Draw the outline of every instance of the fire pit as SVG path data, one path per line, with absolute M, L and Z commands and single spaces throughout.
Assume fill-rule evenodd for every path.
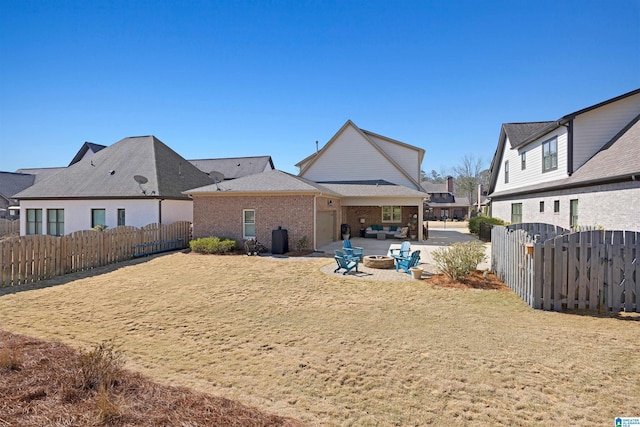
M 365 267 L 377 269 L 389 269 L 394 267 L 394 260 L 391 256 L 377 255 L 370 255 L 363 258 L 363 263 Z

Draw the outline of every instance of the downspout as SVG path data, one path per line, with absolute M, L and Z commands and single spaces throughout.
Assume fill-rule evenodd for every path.
M 159 224 L 162 224 L 162 203 L 163 199 L 159 199 L 158 208 L 158 220 Z
M 317 199 L 318 195 L 314 195 L 313 204 L 313 249 L 315 253 L 317 250 Z
M 573 173 L 573 162 L 574 158 L 573 154 L 574 150 L 573 135 L 573 119 L 571 119 L 566 126 L 568 130 L 567 141 L 567 173 L 570 177 Z

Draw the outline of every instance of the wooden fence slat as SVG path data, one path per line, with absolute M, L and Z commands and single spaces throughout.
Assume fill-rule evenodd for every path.
M 136 254 L 135 246 L 146 244 L 155 252 L 186 248 L 190 239 L 191 222 L 181 221 L 170 225 L 160 224 L 151 224 L 140 229 L 133 227 L 119 227 L 101 232 L 93 230 L 78 231 L 61 237 L 42 235 L 34 235 L 3 239 L 0 243 L 0 287 L 16 285 L 33 282 L 73 272 L 81 271 L 130 259 Z

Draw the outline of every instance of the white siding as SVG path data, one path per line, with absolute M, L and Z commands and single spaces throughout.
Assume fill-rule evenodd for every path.
M 171 224 L 180 221 L 186 221 L 193 222 L 193 200 L 163 200 L 162 203 L 161 219 L 163 224 Z
M 159 222 L 160 203 L 158 199 L 131 200 L 126 199 L 120 200 L 21 200 L 20 208 L 21 212 L 20 218 L 21 235 L 26 234 L 26 209 L 43 209 L 43 223 L 42 231 L 46 234 L 46 209 L 64 209 L 64 219 L 65 235 L 77 231 L 91 229 L 92 209 L 105 209 L 107 228 L 113 228 L 117 227 L 117 209 L 125 209 L 125 225 L 139 227 Z M 167 225 L 180 220 L 192 221 L 193 215 L 193 206 L 192 201 L 183 201 L 163 200 L 162 205 L 162 222 Z
M 574 170 L 576 170 L 588 160 L 603 146 L 635 117 L 640 113 L 640 93 L 577 116 L 574 121 Z
M 531 143 L 519 149 L 512 149 L 509 141 L 507 137 L 496 183 L 495 192 L 499 192 L 509 190 L 541 183 L 553 181 L 567 177 L 567 136 L 568 132 L 565 126 L 561 127 Z M 554 137 L 557 137 L 558 161 L 558 166 L 556 170 L 543 172 L 542 167 L 543 160 L 542 147 L 543 143 Z M 505 184 L 505 177 L 504 164 L 507 159 L 509 162 L 509 182 Z M 526 152 L 526 168 L 521 170 L 521 156 L 522 152 Z
M 333 142 L 324 148 L 322 154 L 301 177 L 314 181 L 367 180 L 383 179 L 398 185 L 402 185 L 412 188 L 417 188 L 403 173 L 394 166 L 352 126 L 348 126 Z
M 384 139 L 369 135 L 369 138 L 380 147 L 390 157 L 399 165 L 413 177 L 416 181 L 420 182 L 420 174 L 419 153 L 415 150 Z
M 570 200 L 578 199 L 578 226 L 598 226 L 610 230 L 625 230 L 640 231 L 640 181 L 630 182 L 610 184 L 585 188 L 568 189 L 553 193 L 549 192 L 507 200 L 503 200 L 492 202 L 492 216 L 503 219 L 508 222 L 511 220 L 511 203 L 522 203 L 522 222 L 541 222 L 560 226 L 566 228 L 570 228 Z M 560 202 L 560 209 L 558 213 L 554 213 L 554 204 L 556 200 Z M 540 212 L 540 201 L 544 201 L 544 213 Z

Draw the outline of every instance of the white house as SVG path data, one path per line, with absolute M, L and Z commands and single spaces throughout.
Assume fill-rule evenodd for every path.
M 186 189 L 213 183 L 213 179 L 190 163 L 153 136 L 127 138 L 78 160 L 67 167 L 15 195 L 20 201 L 20 235 L 37 234 L 61 235 L 102 225 L 112 228 L 121 225 L 140 227 L 152 223 L 170 224 L 177 221 L 191 221 L 193 217 L 192 199 L 181 193 Z
M 506 123 L 502 125 L 497 148 L 492 162 L 490 183 L 491 215 L 509 222 L 543 222 L 567 228 L 581 226 L 599 226 L 609 229 L 640 230 L 640 141 L 640 89 L 638 89 L 548 122 Z

